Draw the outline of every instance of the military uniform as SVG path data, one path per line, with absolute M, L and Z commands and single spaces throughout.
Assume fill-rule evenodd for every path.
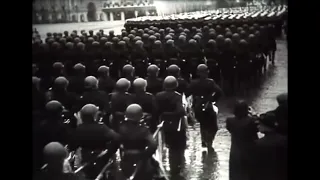
M 126 109 L 126 113 L 127 121 L 120 125 L 119 131 L 120 137 L 120 141 L 122 154 L 120 166 L 122 170 L 123 175 L 128 178 L 132 175 L 136 167 L 140 167 L 134 179 L 148 180 L 152 178 L 155 172 L 155 168 L 153 166 L 151 162 L 151 158 L 152 154 L 156 151 L 157 145 L 152 136 L 152 135 L 148 129 L 140 124 L 139 123 L 143 115 L 142 108 L 136 104 L 132 104 Z
M 42 151 L 45 146 L 46 145 L 51 142 L 58 142 L 64 145 L 68 144 L 70 137 L 70 129 L 65 125 L 62 117 L 62 113 L 63 107 L 61 103 L 57 101 L 51 101 L 46 104 L 46 109 L 45 118 L 42 122 L 35 124 L 34 123 L 33 132 L 33 141 L 34 163 L 34 167 L 38 169 L 44 164 L 42 155 Z
M 164 130 L 165 142 L 167 146 L 171 149 L 184 149 L 186 146 L 186 128 L 188 127 L 185 127 L 184 120 L 182 120 L 186 114 L 184 108 L 182 104 L 182 94 L 178 93 L 173 90 L 166 90 L 168 91 L 163 91 L 158 93 L 156 96 L 156 102 L 158 109 L 158 113 L 156 113 L 160 115 L 160 121 L 164 121 Z M 175 77 L 169 76 L 166 79 L 170 78 L 174 78 Z M 167 83 L 165 79 L 164 83 L 165 84 Z M 169 88 L 172 89 L 176 89 L 174 88 Z
M 218 85 L 216 84 L 214 80 L 207 78 L 203 77 L 203 78 L 193 80 L 190 84 L 186 94 L 187 97 L 192 95 L 193 99 L 193 107 L 196 119 L 200 122 L 200 127 L 202 142 L 202 147 L 211 147 L 216 133 L 218 130 L 217 119 L 217 115 L 213 108 L 212 102 L 216 102 L 222 95 L 222 91 Z M 207 71 L 207 67 L 203 64 L 198 66 L 198 70 L 198 72 L 203 70 L 199 69 L 200 66 L 205 66 L 204 71 Z M 204 72 L 202 73 L 208 73 Z
M 105 125 L 97 122 L 97 120 L 95 116 L 98 111 L 98 107 L 96 107 L 92 104 L 87 104 L 81 109 L 80 114 L 82 118 L 83 123 L 78 126 L 72 134 L 72 136 L 69 147 L 71 151 L 74 151 L 80 147 L 81 147 L 81 164 L 88 162 L 95 158 L 99 154 L 106 149 L 108 149 L 108 153 L 102 157 L 97 160 L 94 164 L 90 164 L 84 171 L 87 178 L 95 178 L 102 168 L 117 150 L 119 147 L 118 141 L 119 139 L 119 135 Z

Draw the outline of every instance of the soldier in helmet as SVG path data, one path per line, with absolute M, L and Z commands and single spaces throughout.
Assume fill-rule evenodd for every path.
M 46 94 L 46 98 L 47 102 L 52 100 L 56 100 L 60 102 L 66 109 L 72 112 L 76 112 L 74 110 L 74 104 L 76 103 L 77 99 L 76 95 L 73 93 L 67 91 L 69 90 L 67 90 L 69 82 L 65 77 L 61 76 L 55 79 L 52 87 Z
M 74 73 L 74 76 L 73 76 L 69 79 L 69 83 L 68 90 L 75 93 L 79 96 L 81 96 L 84 91 L 84 80 L 86 76 L 86 67 L 80 63 L 79 63 L 75 65 L 74 65 L 73 69 Z
M 162 77 L 164 76 L 165 62 L 165 52 L 162 46 L 162 44 L 160 40 L 156 40 L 153 47 L 152 48 L 150 54 L 150 63 L 152 63 L 156 65 L 160 68 L 159 76 Z
M 159 124 L 158 119 L 156 113 L 157 113 L 155 101 L 155 96 L 148 92 L 146 92 L 147 85 L 147 81 L 141 78 L 137 78 L 133 83 L 134 93 L 132 94 L 133 98 L 133 103 L 140 105 L 142 107 L 144 114 L 144 120 L 147 122 L 145 122 L 149 127 L 152 133 L 156 131 L 156 126 Z
M 131 60 L 133 65 L 136 69 L 136 72 L 137 76 L 141 77 L 145 77 L 146 75 L 146 70 L 148 62 L 148 56 L 147 52 L 144 48 L 143 45 L 144 43 L 140 40 L 136 41 L 136 42 L 131 54 Z
M 102 123 L 99 123 L 99 107 L 93 104 L 86 104 L 80 109 L 79 125 L 72 134 L 69 147 L 71 151 L 74 151 L 81 147 L 81 154 L 82 158 L 80 163 L 82 164 L 91 160 L 99 154 L 106 149 L 108 149 L 107 153 L 95 162 L 84 169 L 87 179 L 94 179 L 102 168 L 111 157 L 117 150 L 119 146 L 118 141 L 120 136 L 114 131 Z
M 33 122 L 38 122 L 41 118 L 42 113 L 43 113 L 46 101 L 45 102 L 45 97 L 44 93 L 40 90 L 40 85 L 41 79 L 37 77 L 33 76 L 32 79 L 32 106 Z
M 155 172 L 155 168 L 152 163 L 152 156 L 155 152 L 157 148 L 157 144 L 154 139 L 148 128 L 140 124 L 140 122 L 143 117 L 143 109 L 137 104 L 132 104 L 126 108 L 125 114 L 126 120 L 119 128 L 120 140 L 122 151 L 122 155 L 120 164 L 123 174 L 121 175 L 128 179 L 134 172 L 138 168 L 136 173 L 133 179 L 146 180 L 152 179 Z
M 80 98 L 79 103 L 78 110 L 86 104 L 92 104 L 96 105 L 99 109 L 102 115 L 109 114 L 109 101 L 108 94 L 103 91 L 100 91 L 98 88 L 98 80 L 93 76 L 89 76 L 84 79 L 84 83 L 85 91 Z M 103 118 L 104 122 L 108 122 L 108 119 L 104 119 Z
M 213 107 L 213 103 L 217 102 L 222 95 L 222 91 L 220 87 L 216 84 L 214 80 L 208 78 L 209 71 L 207 66 L 204 64 L 200 64 L 197 68 L 197 72 L 199 76 L 199 79 L 192 80 L 189 86 L 186 95 L 187 97 L 192 95 L 193 101 L 193 107 L 196 119 L 200 122 L 200 128 L 202 144 L 202 147 L 207 148 L 212 151 L 212 143 L 218 130 L 217 119 L 217 114 Z
M 35 156 L 36 161 L 35 163 L 38 169 L 44 164 L 41 155 L 40 151 L 41 152 L 45 145 L 51 142 L 56 141 L 64 145 L 68 144 L 69 141 L 70 129 L 64 125 L 62 114 L 64 108 L 60 102 L 54 100 L 49 102 L 45 105 L 45 113 L 44 115 L 45 117 L 40 124 L 36 124 L 33 129 L 33 136 L 34 152 L 38 152 L 36 158 Z
M 116 83 L 113 78 L 110 77 L 109 71 L 109 67 L 105 66 L 100 66 L 98 69 L 98 86 L 99 90 L 106 92 L 108 94 L 112 92 L 115 86 L 115 82 Z
M 70 172 L 71 171 L 70 167 L 71 166 L 66 163 L 66 159 L 68 155 L 68 151 L 63 147 L 63 145 L 58 142 L 49 142 L 43 149 L 43 154 L 45 161 L 47 164 L 45 171 L 41 172 L 40 174 L 35 176 L 34 180 L 41 180 L 46 179 L 50 180 L 50 179 L 71 180 L 82 180 L 84 179 Z
M 177 64 L 177 65 L 181 64 L 180 61 L 180 60 L 179 56 L 180 52 L 178 48 L 177 49 L 174 43 L 174 40 L 168 40 L 167 42 L 166 40 L 165 49 L 164 48 L 167 62 L 167 66 L 173 64 Z
M 181 94 L 185 93 L 187 89 L 188 85 L 188 83 L 185 79 L 180 76 L 180 69 L 177 65 L 173 64 L 174 65 L 170 65 L 167 69 L 167 74 L 168 76 L 172 76 L 175 77 L 178 82 L 178 87 L 174 90 Z
M 206 47 L 204 50 L 204 54 L 206 58 L 208 67 L 209 69 L 209 78 L 211 78 L 215 80 L 219 83 L 221 79 L 220 78 L 220 72 L 219 59 L 219 55 L 218 51 L 216 47 L 216 41 L 212 39 L 210 39 L 207 43 Z
M 124 113 L 126 109 L 132 102 L 133 101 L 132 96 L 128 91 L 131 85 L 130 81 L 129 81 L 125 78 L 120 78 L 116 83 L 116 85 L 114 91 L 109 95 L 110 97 L 110 106 L 111 110 L 110 111 L 112 115 L 111 124 L 112 128 L 117 131 L 119 131 L 118 130 L 120 123 L 124 121 Z
M 186 149 L 186 132 L 187 124 L 184 118 L 186 114 L 182 102 L 182 95 L 174 90 L 178 87 L 178 82 L 176 78 L 172 76 L 167 76 L 164 81 L 163 85 L 164 87 L 164 91 L 160 92 L 156 95 L 156 104 L 158 108 L 158 113 L 160 116 L 161 121 L 164 121 L 164 130 L 165 142 L 167 146 L 171 149 Z
M 159 67 L 153 64 L 147 68 L 147 76 L 146 80 L 147 82 L 147 86 L 146 91 L 154 95 L 155 95 L 159 92 L 162 91 L 162 87 L 163 81 L 162 79 L 158 77 L 159 71 Z
M 123 65 L 122 72 L 122 76 L 127 79 L 130 83 L 131 85 L 136 78 L 135 75 L 135 67 L 131 66 L 133 65 L 128 64 L 124 66 Z M 129 89 L 129 92 L 133 92 L 133 88 L 131 86 Z
M 189 40 L 189 45 L 187 54 L 188 58 L 186 59 L 188 66 L 187 64 L 188 71 L 192 77 L 192 79 L 196 78 L 197 76 L 196 69 L 199 64 L 203 63 L 203 57 L 204 59 L 203 53 L 199 45 L 196 40 L 192 39 Z
M 242 39 L 241 41 L 240 39 L 238 51 L 236 52 L 237 72 L 238 82 L 238 86 L 239 90 L 245 93 L 249 93 L 248 92 L 253 75 L 252 71 L 253 65 L 252 59 L 251 61 L 250 56 L 248 48 L 248 44 L 246 40 Z

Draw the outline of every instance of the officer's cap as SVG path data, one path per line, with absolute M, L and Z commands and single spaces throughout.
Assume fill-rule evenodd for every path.
M 86 88 L 93 88 L 97 87 L 98 81 L 94 76 L 87 76 L 84 81 L 84 84 Z
M 68 81 L 65 77 L 61 76 L 59 77 L 57 77 L 54 81 L 54 86 L 57 87 L 67 87 L 69 82 Z
M 145 79 L 141 78 L 138 78 L 134 80 L 133 84 L 134 88 L 145 89 L 147 85 L 147 81 Z
M 136 104 L 132 104 L 128 106 L 126 110 L 125 115 L 127 119 L 127 120 L 136 121 L 140 121 L 143 116 L 143 111 L 140 105 Z
M 81 117 L 84 118 L 88 117 L 93 118 L 94 118 L 97 113 L 99 109 L 98 107 L 93 104 L 87 104 L 81 108 L 80 113 Z
M 47 111 L 48 112 L 56 114 L 57 113 L 61 113 L 63 109 L 63 108 L 62 104 L 58 101 L 54 100 L 50 101 L 46 104 L 46 106 L 45 107 Z
M 129 90 L 127 89 L 129 89 L 131 85 L 130 81 L 125 78 L 120 78 L 116 83 L 116 87 L 118 90 L 127 91 Z
M 44 156 L 46 160 L 49 164 L 53 162 L 60 162 L 62 163 L 67 156 L 68 152 L 67 151 L 63 146 L 63 145 L 58 142 L 51 142 L 45 146 L 43 150 Z
M 178 87 L 178 83 L 177 79 L 173 76 L 167 76 L 164 81 L 163 85 L 166 90 L 176 89 Z

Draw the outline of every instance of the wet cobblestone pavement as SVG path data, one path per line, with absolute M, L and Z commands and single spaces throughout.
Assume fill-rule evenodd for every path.
M 229 161 L 229 154 L 231 142 L 230 135 L 225 128 L 225 121 L 226 117 L 231 116 L 231 109 L 236 98 L 241 98 L 246 100 L 253 108 L 256 112 L 261 113 L 273 109 L 277 106 L 276 97 L 279 93 L 287 92 L 287 51 L 286 42 L 278 39 L 277 44 L 278 49 L 276 53 L 276 59 L 275 66 L 272 66 L 268 61 L 268 68 L 267 72 L 262 79 L 260 86 L 251 90 L 248 96 L 240 97 L 224 97 L 217 105 L 219 109 L 218 120 L 219 128 L 213 146 L 215 150 L 213 153 L 203 153 L 201 145 L 200 130 L 199 124 L 195 124 L 195 129 L 189 127 L 188 136 L 188 147 L 185 152 L 171 153 L 170 157 L 175 157 L 173 158 L 169 158 L 169 152 L 165 147 L 162 154 L 163 164 L 171 180 L 229 180 Z M 43 25 L 36 25 L 32 27 L 39 29 L 38 30 L 43 38 L 46 32 L 62 32 L 66 30 L 71 31 L 75 29 L 79 31 L 83 29 L 87 31 L 91 29 L 96 32 L 100 29 L 104 29 L 106 31 L 113 29 L 116 33 L 122 29 L 124 22 L 97 22 L 93 23 L 79 23 L 65 24 Z
M 278 50 L 276 53 L 276 61 L 275 66 L 268 64 L 268 69 L 261 82 L 260 86 L 251 90 L 249 96 L 239 97 L 240 96 L 223 98 L 217 105 L 219 107 L 218 122 L 219 128 L 213 145 L 215 152 L 209 154 L 202 152 L 199 123 L 198 125 L 197 123 L 195 129 L 190 128 L 188 134 L 189 138 L 187 143 L 188 147 L 184 153 L 184 162 L 181 169 L 182 172 L 179 177 L 172 177 L 171 180 L 229 180 L 229 156 L 231 141 L 230 135 L 225 126 L 226 117 L 231 116 L 231 109 L 236 98 L 241 98 L 246 100 L 253 108 L 256 112 L 261 113 L 276 108 L 277 104 L 276 97 L 279 93 L 287 92 L 287 51 L 286 42 L 282 40 L 277 40 Z M 170 170 L 168 155 L 168 150 L 164 148 L 163 157 L 164 168 L 168 171 Z M 175 159 L 179 159 L 176 156 Z M 171 162 L 175 160 L 170 160 Z

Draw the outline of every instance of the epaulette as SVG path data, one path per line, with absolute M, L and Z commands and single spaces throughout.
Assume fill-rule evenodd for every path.
M 175 92 L 174 90 L 175 94 L 176 94 L 180 96 L 182 95 L 178 92 L 176 90 Z
M 148 92 L 145 93 L 148 95 L 149 95 L 153 96 L 154 95 Z

